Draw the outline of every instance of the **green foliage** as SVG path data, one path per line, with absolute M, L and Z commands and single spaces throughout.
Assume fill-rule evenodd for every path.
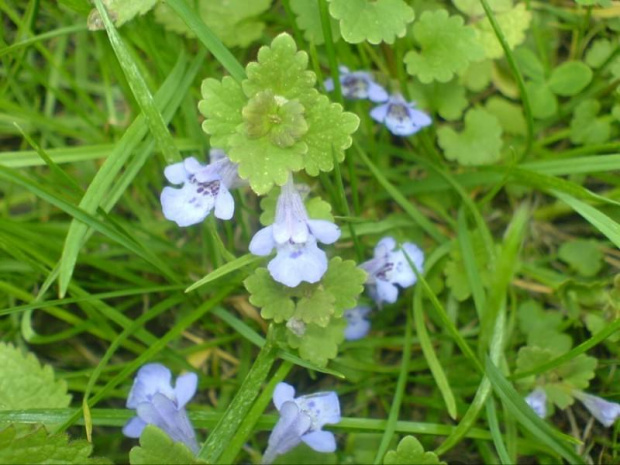
M 302 336 L 291 331 L 287 332 L 287 340 L 289 345 L 293 348 L 299 350 L 300 357 L 320 367 L 326 366 L 329 360 L 335 358 L 338 353 L 338 347 L 344 340 L 344 330 L 348 323 L 342 318 L 333 318 L 326 327 L 322 327 L 315 324 L 309 324 L 305 326 Z
M 527 300 L 519 305 L 518 310 L 518 315 L 519 327 L 522 332 L 528 335 L 531 333 L 535 333 L 541 330 L 556 330 L 561 326 L 564 316 L 557 311 L 544 311 L 541 304 L 534 300 Z
M 332 103 L 314 89 L 316 78 L 313 72 L 307 71 L 308 57 L 305 52 L 298 52 L 293 39 L 284 33 L 274 39 L 270 47 L 261 47 L 258 53 L 258 61 L 248 64 L 246 69 L 247 79 L 240 85 L 230 78 L 225 78 L 220 82 L 210 79 L 205 80 L 202 87 L 203 100 L 199 104 L 199 109 L 206 118 L 202 128 L 212 136 L 212 145 L 226 149 L 231 160 L 239 163 L 239 176 L 250 181 L 250 185 L 257 194 L 265 194 L 275 185 L 284 185 L 290 172 L 305 169 L 308 174 L 315 176 L 321 171 L 329 171 L 333 169 L 335 159 L 339 162 L 344 161 L 344 150 L 352 144 L 351 135 L 359 126 L 359 118 L 351 113 L 343 112 L 341 105 Z
M 412 87 L 411 96 L 421 108 L 428 108 L 437 113 L 443 118 L 449 121 L 458 120 L 469 103 L 466 97 L 466 93 L 465 89 L 455 79 L 447 83 L 434 82 L 430 84 L 416 84 Z
M 407 25 L 414 20 L 414 10 L 402 0 L 331 0 L 330 11 L 331 16 L 340 21 L 340 27 L 343 39 L 350 43 L 358 43 L 367 41 L 374 45 L 384 41 L 390 44 L 394 43 L 396 37 L 404 37 Z
M 266 269 L 262 268 L 257 269 L 244 283 L 251 295 L 250 302 L 261 309 L 261 316 L 266 319 L 273 319 L 277 324 L 292 319 L 308 324 L 312 323 L 321 327 L 325 327 L 329 324 L 332 317 L 341 318 L 345 309 L 355 307 L 357 297 L 362 291 L 366 276 L 365 272 L 357 267 L 353 261 L 345 261 L 337 257 L 330 260 L 328 269 L 320 282 L 315 284 L 303 283 L 294 288 L 283 285 L 273 280 Z
M 585 63 L 578 61 L 570 61 L 562 64 L 554 69 L 549 78 L 549 86 L 551 91 L 560 96 L 574 96 L 580 92 L 591 82 L 593 74 L 591 69 Z
M 98 458 L 90 458 L 93 448 L 91 444 L 84 440 L 69 442 L 67 434 L 58 434 L 48 435 L 44 427 L 39 427 L 33 431 L 17 431 L 14 426 L 10 426 L 0 432 L 0 463 L 13 464 L 110 464 L 110 460 Z
M 481 16 L 485 14 L 482 6 L 480 0 L 452 0 L 453 5 L 463 13 L 469 16 Z M 489 7 L 496 13 L 508 11 L 512 6 L 512 0 L 488 0 Z
M 463 301 L 467 299 L 471 296 L 471 290 L 467 276 L 460 246 L 458 241 L 453 241 L 451 246 L 450 255 L 450 259 L 444 267 L 444 272 L 446 279 L 446 285 L 458 301 Z M 474 256 L 483 286 L 487 287 L 489 285 L 491 276 L 488 264 L 488 251 L 485 250 L 485 244 L 481 235 L 478 230 L 473 230 L 470 235 Z
M 526 133 L 526 121 L 520 106 L 500 97 L 495 96 L 488 99 L 485 104 L 485 109 L 497 118 L 504 132 L 508 134 L 519 135 L 524 136 Z
M 558 250 L 558 257 L 581 275 L 587 277 L 592 277 L 598 274 L 603 265 L 603 255 L 597 242 L 590 240 L 579 239 L 563 243 Z
M 585 59 L 585 63 L 592 68 L 600 68 L 611 56 L 614 50 L 614 44 L 610 40 L 603 38 L 594 41 L 586 53 Z
M 599 102 L 593 99 L 588 99 L 580 103 L 575 109 L 570 126 L 570 139 L 573 143 L 582 145 L 597 144 L 605 142 L 610 139 L 611 129 L 610 122 L 606 119 L 596 117 L 600 111 L 601 107 Z
M 224 44 L 229 47 L 245 47 L 261 38 L 265 24 L 256 18 L 271 7 L 272 0 L 199 0 L 197 7 L 199 16 Z M 176 15 L 172 9 L 162 2 L 155 9 L 155 19 L 169 30 L 192 37 L 193 34 L 184 22 Z
M 173 441 L 168 435 L 158 428 L 152 425 L 147 425 L 140 438 L 140 446 L 136 446 L 131 449 L 129 456 L 130 464 L 135 465 L 168 464 L 172 465 L 193 464 L 204 464 L 208 463 L 195 457 L 191 450 L 183 443 Z
M 549 88 L 548 84 L 545 82 L 528 82 L 526 85 L 526 90 L 530 99 L 533 116 L 539 119 L 549 118 L 557 113 L 558 105 L 557 98 Z
M 575 0 L 576 3 L 583 6 L 592 6 L 596 5 L 604 7 L 610 7 L 612 4 L 612 0 Z
M 304 36 L 306 40 L 311 41 L 319 45 L 324 43 L 324 39 L 319 9 L 318 0 L 290 0 L 290 6 L 296 17 L 297 26 L 304 31 Z M 332 33 L 332 37 L 336 42 L 340 37 L 340 29 L 337 21 L 330 17 L 330 25 Z
M 470 109 L 465 115 L 465 129 L 459 133 L 447 126 L 442 127 L 437 131 L 439 144 L 444 151 L 445 157 L 449 160 L 456 161 L 463 166 L 489 164 L 498 161 L 500 157 L 500 150 L 502 146 L 502 129 L 497 118 L 485 110 L 481 109 Z
M 408 51 L 404 58 L 408 73 L 416 77 L 423 83 L 429 83 L 435 80 L 441 82 L 448 82 L 453 78 L 454 74 L 465 70 L 470 62 L 481 60 L 484 52 L 476 39 L 474 30 L 463 24 L 463 18 L 459 16 L 449 16 L 446 10 L 439 10 L 431 12 L 427 10 L 413 26 L 413 36 L 421 47 L 421 51 Z
M 67 393 L 66 381 L 61 380 L 55 380 L 54 372 L 51 366 L 47 365 L 42 366 L 33 354 L 23 355 L 19 349 L 9 344 L 0 342 L 0 367 L 2 367 L 2 374 L 0 378 L 0 410 L 9 410 L 43 408 L 65 408 L 69 406 L 72 397 Z
M 134 0 L 130 1 L 122 0 L 102 0 L 112 20 L 118 28 L 138 15 L 143 15 L 151 10 L 158 2 L 158 0 Z M 104 29 L 102 20 L 97 10 L 93 9 L 88 17 L 89 29 L 93 30 Z
M 525 40 L 525 34 L 530 24 L 532 17 L 531 12 L 527 10 L 524 3 L 519 3 L 510 10 L 496 15 L 496 19 L 510 49 L 514 48 Z M 492 59 L 496 59 L 500 58 L 504 55 L 504 51 L 489 21 L 486 17 L 476 25 L 479 40 L 483 47 L 486 57 Z
M 384 465 L 404 465 L 409 464 L 432 465 L 436 465 L 445 464 L 446 462 L 440 461 L 437 455 L 433 452 L 425 452 L 423 447 L 419 441 L 413 436 L 405 436 L 399 443 L 397 449 L 387 452 L 383 460 Z

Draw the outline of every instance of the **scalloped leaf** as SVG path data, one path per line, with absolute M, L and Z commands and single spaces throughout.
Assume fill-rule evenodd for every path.
M 437 455 L 433 452 L 425 452 L 423 447 L 419 441 L 413 436 L 405 436 L 399 443 L 396 450 L 388 451 L 383 460 L 384 465 L 406 465 L 410 464 L 425 465 L 445 465 L 447 462 L 440 461 Z
M 325 42 L 322 27 L 319 8 L 318 4 L 318 0 L 290 0 L 290 6 L 296 18 L 296 23 L 299 28 L 304 31 L 304 38 L 308 41 L 320 45 Z M 340 37 L 340 30 L 338 21 L 330 17 L 330 25 L 334 41 L 338 41 Z
M 481 16 L 485 14 L 484 10 L 479 0 L 451 0 L 455 7 L 468 16 Z M 490 8 L 496 13 L 508 11 L 512 6 L 513 0 L 487 0 Z
M 0 410 L 34 409 L 39 408 L 67 408 L 71 401 L 71 397 L 67 392 L 67 386 L 65 380 L 56 380 L 52 367 L 48 365 L 42 365 L 33 354 L 29 353 L 25 355 L 17 348 L 10 344 L 0 343 L 0 367 L 2 367 L 2 376 L 0 376 Z
M 243 124 L 242 111 L 247 99 L 240 86 L 232 77 L 226 76 L 220 81 L 210 78 L 204 80 L 201 87 L 202 99 L 198 105 L 198 109 L 206 118 L 202 125 L 203 130 L 211 136 L 211 145 L 226 150 L 230 148 L 230 138 L 237 133 L 237 128 Z
M 433 81 L 446 82 L 450 81 L 456 73 L 464 71 L 470 62 L 481 60 L 484 56 L 484 52 L 476 37 L 476 33 L 471 27 L 464 25 L 463 18 L 459 16 L 449 16 L 447 10 L 438 10 L 436 11 L 426 11 L 413 26 L 413 36 L 421 47 L 421 51 L 408 51 L 404 58 L 408 73 L 416 77 L 423 83 L 429 83 Z
M 600 112 L 601 106 L 597 100 L 589 99 L 581 102 L 575 109 L 570 126 L 570 139 L 573 143 L 581 145 L 590 145 L 603 143 L 609 140 L 611 133 L 611 126 L 609 120 L 601 118 L 597 118 L 598 113 Z
M 581 275 L 585 277 L 592 277 L 598 274 L 603 265 L 603 254 L 600 249 L 600 245 L 596 241 L 581 239 L 566 242 L 561 245 L 558 251 L 558 257 Z
M 365 271 L 357 267 L 357 264 L 351 260 L 343 260 L 339 257 L 335 257 L 330 261 L 328 269 L 322 280 L 325 290 L 330 293 L 335 297 L 335 310 L 334 314 L 338 317 L 342 316 L 345 310 L 355 307 L 358 297 L 363 291 L 367 275 Z
M 199 15 L 202 20 L 227 47 L 245 47 L 261 38 L 265 24 L 256 18 L 271 7 L 272 0 L 199 0 L 197 7 Z M 190 37 L 194 37 L 193 33 L 176 13 L 162 1 L 154 11 L 155 19 L 167 29 Z
M 159 0 L 101 0 L 106 8 L 111 19 L 118 28 L 138 15 L 143 15 L 150 11 L 157 4 Z M 103 30 L 104 27 L 102 19 L 97 9 L 92 9 L 87 20 L 89 30 Z
M 532 16 L 531 12 L 526 9 L 525 4 L 519 3 L 509 11 L 504 12 L 496 15 L 496 19 L 503 34 L 511 50 L 524 41 L 526 32 L 531 22 Z M 488 19 L 486 17 L 476 25 L 479 40 L 483 47 L 486 57 L 492 59 L 496 59 L 500 58 L 504 55 L 504 51 Z
M 295 349 L 299 349 L 300 357 L 320 367 L 325 367 L 330 359 L 336 358 L 338 351 L 338 347 L 344 340 L 344 331 L 347 325 L 346 319 L 341 318 L 336 318 L 331 320 L 325 328 L 314 324 L 310 324 L 306 326 L 303 336 L 298 336 L 287 330 L 287 339 L 290 346 Z
M 0 463 L 9 464 L 89 464 L 112 464 L 110 460 L 102 458 L 90 458 L 93 448 L 92 444 L 84 440 L 69 442 L 69 437 L 65 433 L 48 435 L 44 427 L 40 427 L 33 431 L 18 430 L 12 425 L 0 432 Z
M 448 127 L 442 127 L 437 131 L 439 144 L 444 151 L 445 157 L 449 160 L 455 161 L 464 166 L 488 164 L 498 161 L 501 155 L 500 151 L 502 146 L 502 129 L 496 117 L 483 109 L 470 109 L 465 116 L 465 129 L 459 133 Z
M 158 428 L 152 425 L 147 425 L 140 438 L 140 446 L 136 446 L 131 449 L 129 455 L 130 464 L 135 465 L 149 465 L 166 464 L 173 465 L 196 464 L 206 464 L 207 462 L 194 456 L 191 450 L 184 444 L 173 440 L 164 432 Z
M 453 80 L 447 83 L 434 82 L 430 84 L 421 84 L 415 83 L 412 87 L 411 97 L 420 108 L 430 108 L 433 112 L 437 112 L 441 117 L 449 121 L 457 120 L 461 118 L 463 112 L 469 103 L 465 95 L 466 93 L 465 89 L 457 80 Z
M 383 42 L 390 44 L 394 43 L 396 37 L 403 37 L 406 33 L 407 25 L 413 21 L 415 17 L 414 10 L 402 0 L 331 0 L 329 11 L 332 17 L 340 21 L 341 36 L 349 43 L 359 43 L 367 41 L 374 45 Z
M 538 119 L 543 119 L 548 118 L 556 114 L 558 107 L 558 103 L 557 98 L 549 88 L 547 82 L 526 82 L 526 88 L 530 101 L 533 116 Z
M 259 268 L 243 282 L 250 295 L 249 302 L 261 309 L 261 316 L 265 319 L 272 319 L 277 323 L 286 321 L 292 317 L 295 311 L 295 304 L 292 298 L 291 288 L 283 285 L 272 279 L 266 268 Z
M 526 121 L 521 106 L 513 103 L 503 98 L 494 95 L 485 102 L 485 108 L 488 112 L 496 117 L 500 123 L 504 132 L 508 134 L 521 135 L 525 135 L 527 131 L 526 128 Z

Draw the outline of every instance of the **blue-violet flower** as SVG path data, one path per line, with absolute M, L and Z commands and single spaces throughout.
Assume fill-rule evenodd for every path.
M 404 288 L 414 285 L 417 280 L 416 275 L 409 264 L 404 252 L 406 252 L 420 274 L 423 270 L 424 258 L 424 253 L 419 247 L 412 243 L 405 242 L 400 249 L 396 249 L 396 241 L 391 237 L 385 237 L 379 241 L 374 250 L 374 258 L 361 264 L 360 267 L 368 273 L 367 283 L 369 292 L 378 305 L 381 306 L 383 302 L 394 303 L 398 296 L 398 285 Z
M 280 414 L 280 418 L 274 428 L 268 440 L 268 446 L 263 457 L 263 464 L 270 464 L 277 456 L 287 452 L 303 442 L 313 449 L 319 452 L 334 452 L 336 448 L 336 442 L 333 433 L 320 429 L 326 424 L 335 424 L 341 421 L 340 407 L 338 397 L 335 392 L 320 392 L 295 398 L 295 389 L 287 383 L 279 383 L 276 387 L 273 394 L 273 403 Z
M 365 337 L 368 333 L 371 327 L 370 323 L 365 317 L 371 312 L 371 308 L 367 306 L 357 306 L 353 308 L 346 310 L 343 315 L 347 322 L 347 326 L 345 329 L 344 334 L 345 340 L 357 340 Z
M 536 387 L 529 395 L 524 398 L 526 402 L 539 417 L 544 419 L 547 414 L 547 396 L 545 390 L 540 387 Z
M 128 437 L 139 438 L 147 424 L 152 424 L 165 432 L 175 441 L 184 443 L 196 454 L 198 450 L 198 446 L 192 426 L 185 410 L 185 406 L 196 392 L 198 379 L 196 373 L 188 373 L 178 377 L 174 389 L 171 383 L 172 376 L 170 370 L 161 364 L 153 363 L 142 366 L 138 372 L 130 391 L 126 405 L 130 409 L 135 409 L 137 415 L 129 420 L 123 428 L 123 434 Z
M 620 404 L 614 402 L 610 402 L 600 397 L 580 391 L 574 390 L 573 395 L 579 400 L 580 400 L 590 413 L 602 424 L 606 427 L 611 427 L 620 416 Z
M 282 188 L 277 202 L 275 220 L 274 224 L 266 227 L 258 231 L 251 240 L 249 247 L 250 252 L 256 255 L 263 256 L 269 255 L 275 247 L 278 254 L 268 263 L 268 269 L 273 279 L 289 287 L 295 287 L 303 281 L 311 283 L 318 282 L 326 271 L 328 264 L 325 252 L 318 248 L 317 241 L 326 244 L 330 244 L 336 241 L 340 235 L 340 230 L 334 223 L 324 220 L 309 220 L 302 198 L 294 185 L 291 176 L 286 184 Z
M 369 72 L 359 71 L 351 72 L 346 66 L 339 66 L 339 80 L 341 84 L 342 94 L 345 98 L 352 99 L 368 99 L 374 102 L 383 102 L 387 100 L 389 96 L 385 89 L 374 81 L 372 76 Z M 329 92 L 334 91 L 334 82 L 332 78 L 327 78 L 324 83 L 325 89 Z
M 160 197 L 163 213 L 166 218 L 177 223 L 179 227 L 184 227 L 199 223 L 205 219 L 214 208 L 216 218 L 227 220 L 233 217 L 234 209 L 234 200 L 229 190 L 243 184 L 237 174 L 237 165 L 231 162 L 222 150 L 213 148 L 210 152 L 211 162 L 208 166 L 202 165 L 193 157 L 186 158 L 183 162 L 176 163 L 165 168 L 164 174 L 168 181 L 174 184 L 182 184 L 181 188 L 164 187 Z
M 398 136 L 409 136 L 414 134 L 424 127 L 429 126 L 432 122 L 431 118 L 425 113 L 415 108 L 415 102 L 406 102 L 400 94 L 395 94 L 389 98 L 387 102 L 372 109 L 370 115 L 375 121 L 385 124 L 389 131 Z

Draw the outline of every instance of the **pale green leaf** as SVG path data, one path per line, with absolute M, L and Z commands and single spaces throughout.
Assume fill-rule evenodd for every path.
M 502 129 L 496 117 L 482 109 L 470 109 L 465 116 L 465 129 L 458 134 L 453 128 L 444 126 L 438 130 L 438 141 L 444 152 L 445 157 L 449 160 L 456 161 L 462 165 L 477 165 L 494 163 L 499 160 L 502 143 Z
M 411 464 L 424 465 L 445 465 L 446 462 L 440 461 L 437 455 L 433 452 L 425 452 L 423 447 L 419 441 L 413 436 L 405 436 L 399 443 L 396 450 L 394 450 L 387 452 L 383 460 L 384 465 L 407 465 Z
M 111 19 L 118 28 L 138 15 L 142 15 L 148 12 L 157 4 L 159 0 L 102 0 L 109 14 Z M 89 30 L 104 30 L 103 21 L 97 10 L 93 9 L 89 15 L 88 20 L 88 26 Z
M 562 64 L 553 70 L 549 79 L 549 87 L 551 91 L 560 96 L 573 96 L 579 93 L 589 84 L 592 79 L 593 74 L 591 69 L 584 63 L 577 61 L 570 61 Z
M 451 242 L 450 259 L 446 264 L 443 271 L 446 278 L 446 285 L 451 291 L 455 298 L 460 301 L 468 299 L 471 295 L 471 290 L 462 253 L 461 247 L 457 241 Z M 474 230 L 469 234 L 471 241 L 471 247 L 473 251 L 476 268 L 478 269 L 481 283 L 484 287 L 488 287 L 491 278 L 488 261 L 488 253 L 486 250 L 485 242 L 481 234 L 478 230 Z
M 558 107 L 557 98 L 549 88 L 547 82 L 526 82 L 526 88 L 530 101 L 533 116 L 538 119 L 543 119 L 548 118 L 556 114 Z
M 340 21 L 340 27 L 343 39 L 350 43 L 358 43 L 367 41 L 374 45 L 384 41 L 390 44 L 394 43 L 396 37 L 403 37 L 406 33 L 406 26 L 414 20 L 414 10 L 402 0 L 331 0 L 329 11 L 332 17 Z
M 296 17 L 297 26 L 304 31 L 304 35 L 305 39 L 319 45 L 324 44 L 324 39 L 319 9 L 318 0 L 290 0 L 290 6 Z M 336 41 L 340 39 L 340 29 L 337 21 L 330 17 L 330 25 L 333 39 Z
M 504 12 L 496 15 L 497 22 L 511 50 L 525 41 L 525 34 L 530 24 L 532 17 L 531 11 L 526 10 L 525 3 L 519 3 L 509 11 Z M 504 51 L 489 20 L 485 17 L 481 22 L 476 25 L 476 29 L 478 33 L 479 40 L 483 47 L 486 57 L 492 59 L 496 59 L 500 58 L 504 55 Z
M 243 122 L 241 111 L 247 100 L 240 86 L 232 77 L 226 76 L 221 82 L 211 78 L 205 79 L 202 84 L 201 91 L 203 99 L 199 102 L 198 107 L 199 111 L 204 115 L 206 119 L 203 123 L 202 127 L 205 132 L 211 136 L 211 145 L 218 148 L 226 149 L 230 149 L 230 138 L 236 133 L 237 129 Z
M 245 47 L 258 40 L 262 35 L 265 26 L 263 22 L 256 18 L 271 7 L 272 0 L 199 0 L 197 7 L 200 18 L 227 47 Z M 166 29 L 193 37 L 193 33 L 176 13 L 162 1 L 154 11 L 156 21 L 164 25 Z
M 600 271 L 603 265 L 603 255 L 600 249 L 600 245 L 596 242 L 592 240 L 580 239 L 566 242 L 561 245 L 558 251 L 558 257 L 581 275 L 587 277 L 593 277 Z
M 420 46 L 420 51 L 408 51 L 404 58 L 408 73 L 417 77 L 423 83 L 429 83 L 433 81 L 447 82 L 451 80 L 455 73 L 465 70 L 470 62 L 481 60 L 484 55 L 484 51 L 476 39 L 475 31 L 471 27 L 463 25 L 463 18 L 459 16 L 449 16 L 445 9 L 431 12 L 427 11 L 421 17 L 413 26 L 413 35 Z
M 302 358 L 320 367 L 325 367 L 330 359 L 336 358 L 338 351 L 338 347 L 344 340 L 344 330 L 347 325 L 346 319 L 341 318 L 331 319 L 328 325 L 324 328 L 314 324 L 310 324 L 306 326 L 303 336 L 299 336 L 289 331 L 287 333 L 288 342 L 291 347 L 299 350 L 299 353 Z
M 532 300 L 527 300 L 519 305 L 517 312 L 519 327 L 523 333 L 527 334 L 538 331 L 542 329 L 553 330 L 557 330 L 563 322 L 563 315 L 558 311 L 547 311 L 543 310 L 542 306 L 538 301 Z
M 330 293 L 335 297 L 334 306 L 334 313 L 336 317 L 342 317 L 344 310 L 352 308 L 356 305 L 358 297 L 363 291 L 367 275 L 365 271 L 357 267 L 356 263 L 351 260 L 347 260 L 343 261 L 340 257 L 336 257 L 330 260 L 328 269 L 323 278 L 322 282 L 326 292 Z
M 521 106 L 520 106 L 498 96 L 493 96 L 486 101 L 485 108 L 488 112 L 497 118 L 504 132 L 508 134 L 521 135 L 526 135 L 526 123 Z
M 430 84 L 414 84 L 411 89 L 411 96 L 418 106 L 431 109 L 433 112 L 437 112 L 441 117 L 449 121 L 458 120 L 469 103 L 465 95 L 466 93 L 465 88 L 459 84 L 455 79 L 447 83 L 434 82 Z
M 261 316 L 265 319 L 272 319 L 277 323 L 285 321 L 292 317 L 295 311 L 295 304 L 292 299 L 290 288 L 274 281 L 266 268 L 259 268 L 243 282 L 250 295 L 249 302 L 261 308 Z
M 469 90 L 473 92 L 480 92 L 488 87 L 492 80 L 493 66 L 493 62 L 490 60 L 484 60 L 482 61 L 470 63 L 468 67 L 461 73 L 460 78 L 464 86 Z
M 600 67 L 607 61 L 614 51 L 615 47 L 611 41 L 607 39 L 601 38 L 593 41 L 586 53 L 585 60 L 587 65 L 595 69 Z
M 7 464 L 81 464 L 89 465 L 94 464 L 111 464 L 109 460 L 101 458 L 90 458 L 93 446 L 85 440 L 69 442 L 65 433 L 48 435 L 44 427 L 39 427 L 32 432 L 21 429 L 17 430 L 13 425 L 0 432 L 0 463 Z
M 56 380 L 52 367 L 48 365 L 42 365 L 33 354 L 22 354 L 21 350 L 9 344 L 0 342 L 0 367 L 2 367 L 2 373 L 0 377 L 0 410 L 9 410 L 47 408 L 67 408 L 71 401 L 71 397 L 67 392 L 66 382 L 62 380 Z
M 481 16 L 485 14 L 484 10 L 481 4 L 480 0 L 452 0 L 453 4 L 463 13 L 469 16 Z M 496 13 L 504 12 L 510 10 L 512 6 L 512 0 L 487 0 L 490 8 Z
M 612 6 L 612 0 L 575 0 L 575 2 L 583 6 L 594 6 L 596 5 L 604 7 L 608 7 Z
M 597 117 L 601 107 L 600 102 L 591 98 L 580 103 L 575 109 L 570 126 L 570 139 L 574 144 L 586 145 L 599 144 L 609 140 L 611 133 L 611 129 L 609 121 Z
M 519 67 L 523 75 L 537 82 L 545 81 L 545 71 L 542 62 L 534 52 L 528 48 L 524 47 L 519 47 L 513 53 Z
M 207 462 L 197 458 L 185 444 L 173 441 L 167 434 L 158 428 L 152 425 L 147 425 L 140 438 L 140 446 L 136 446 L 131 449 L 129 455 L 130 465 L 148 465 L 165 464 L 169 465 L 200 464 L 206 464 Z

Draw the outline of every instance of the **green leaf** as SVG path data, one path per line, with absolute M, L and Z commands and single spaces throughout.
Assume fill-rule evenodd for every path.
M 335 358 L 338 352 L 338 347 L 344 340 L 344 330 L 348 324 L 344 318 L 336 318 L 331 320 L 325 328 L 314 324 L 310 324 L 305 327 L 305 331 L 301 337 L 289 331 L 287 333 L 287 338 L 289 345 L 293 348 L 298 349 L 300 357 L 320 367 L 326 366 L 329 360 Z
M 519 3 L 509 11 L 498 14 L 495 16 L 500 28 L 511 50 L 525 41 L 525 34 L 530 24 L 532 16 L 531 12 L 526 9 L 525 3 Z M 496 59 L 500 58 L 504 55 L 504 51 L 497 37 L 489 20 L 485 17 L 481 22 L 476 25 L 479 40 L 483 47 L 486 57 L 492 59 Z
M 259 268 L 243 282 L 250 295 L 249 302 L 261 308 L 261 316 L 265 319 L 272 319 L 277 323 L 286 321 L 292 317 L 295 311 L 295 304 L 292 299 L 292 294 L 289 288 L 273 280 L 266 268 Z
M 540 303 L 534 300 L 527 300 L 519 305 L 517 312 L 518 321 L 520 330 L 527 335 L 527 334 L 538 331 L 542 329 L 553 330 L 557 330 L 563 322 L 563 315 L 556 311 L 544 311 Z
M 48 435 L 44 427 L 39 427 L 34 432 L 17 430 L 13 424 L 0 432 L 0 463 L 11 464 L 111 464 L 110 460 L 99 458 L 89 458 L 94 446 L 84 440 L 69 442 L 67 434 L 60 434 Z
M 359 43 L 365 41 L 375 44 L 382 42 L 390 44 L 394 43 L 396 37 L 403 37 L 406 33 L 407 24 L 411 23 L 414 19 L 414 10 L 402 0 L 331 0 L 329 11 L 332 17 L 340 21 L 341 34 L 344 40 L 350 43 Z
M 465 95 L 466 93 L 465 88 L 459 84 L 455 79 L 447 83 L 434 82 L 430 84 L 414 84 L 411 89 L 411 96 L 421 108 L 429 108 L 433 111 L 438 113 L 441 117 L 449 121 L 458 120 L 469 103 Z
M 102 0 L 114 24 L 119 27 L 131 20 L 138 15 L 143 15 L 152 9 L 158 2 L 158 0 L 134 0 L 130 1 L 122 0 Z M 103 21 L 98 11 L 94 8 L 89 15 L 88 20 L 88 24 L 89 30 L 100 30 L 104 29 Z
M 420 45 L 421 51 L 408 51 L 404 58 L 408 73 L 417 77 L 423 83 L 429 83 L 433 81 L 447 82 L 451 80 L 455 73 L 465 70 L 470 62 L 481 60 L 484 55 L 484 51 L 476 39 L 475 31 L 471 27 L 463 25 L 463 18 L 459 16 L 449 16 L 446 10 L 426 11 L 413 26 L 413 36 Z
M 247 100 L 240 86 L 232 77 L 226 76 L 220 81 L 210 78 L 204 80 L 201 87 L 201 91 L 203 99 L 198 103 L 198 109 L 206 119 L 203 123 L 202 127 L 205 132 L 211 136 L 211 145 L 215 147 L 227 150 L 230 148 L 229 139 L 235 134 L 237 129 L 243 122 L 241 111 Z
M 607 39 L 602 38 L 594 41 L 586 53 L 585 60 L 586 64 L 592 68 L 598 68 L 602 66 L 609 58 L 612 54 L 615 48 L 611 41 Z
M 297 26 L 304 31 L 304 36 L 307 41 L 320 45 L 324 43 L 324 39 L 319 9 L 318 0 L 290 0 L 290 6 L 296 17 Z M 332 37 L 336 42 L 340 37 L 340 29 L 337 21 L 330 17 L 330 25 L 332 32 Z
M 366 272 L 358 267 L 354 261 L 350 260 L 343 261 L 340 257 L 336 257 L 329 261 L 329 267 L 322 280 L 325 290 L 333 295 L 335 299 L 334 305 L 335 307 L 334 314 L 338 317 L 343 315 L 344 310 L 352 308 L 356 305 L 358 296 L 362 293 L 367 276 Z
M 0 378 L 0 410 L 34 409 L 39 408 L 67 408 L 71 401 L 71 397 L 67 392 L 66 382 L 62 380 L 56 380 L 51 366 L 47 365 L 42 366 L 34 355 L 30 353 L 25 355 L 17 348 L 9 344 L 0 342 L 0 367 L 2 367 L 2 374 Z
M 581 239 L 563 243 L 558 250 L 558 257 L 581 275 L 587 277 L 593 277 L 600 271 L 603 265 L 603 255 L 600 249 L 600 245 L 596 241 Z
M 174 441 L 164 432 L 158 428 L 152 425 L 147 425 L 140 438 L 140 446 L 136 446 L 132 448 L 129 454 L 130 464 L 135 465 L 166 464 L 174 465 L 191 464 L 206 464 L 206 462 L 194 456 L 191 450 L 183 443 Z
M 545 80 L 545 70 L 541 61 L 533 51 L 525 47 L 519 47 L 514 52 L 514 56 L 520 69 L 525 76 L 537 82 L 541 82 Z
M 468 279 L 460 245 L 457 241 L 453 241 L 451 245 L 450 254 L 450 259 L 444 267 L 444 273 L 446 277 L 446 283 L 457 300 L 462 301 L 468 299 L 471 295 L 471 290 Z M 476 267 L 479 271 L 480 279 L 484 287 L 488 287 L 491 278 L 488 261 L 488 254 L 485 248 L 485 242 L 479 230 L 475 230 L 469 234 L 471 241 L 471 246 L 473 250 Z
M 547 82 L 526 82 L 526 90 L 530 99 L 531 107 L 533 116 L 538 119 L 543 119 L 548 118 L 556 114 L 558 107 L 557 98 L 549 88 Z
M 452 0 L 452 3 L 463 13 L 469 16 L 480 16 L 485 14 L 484 10 L 479 0 Z M 496 13 L 503 12 L 510 10 L 512 6 L 512 0 L 488 0 L 489 7 Z
M 198 7 L 198 14 L 201 19 L 227 47 L 246 47 L 261 38 L 265 24 L 256 18 L 271 7 L 272 0 L 199 0 Z M 181 18 L 176 15 L 172 9 L 162 2 L 157 7 L 154 12 L 156 21 L 163 25 L 166 29 L 192 37 L 195 36 Z
M 578 61 L 570 61 L 562 64 L 558 67 L 554 68 L 549 79 L 549 87 L 551 91 L 560 96 L 574 96 L 580 92 L 591 82 L 593 74 L 591 69 L 585 63 Z
M 606 120 L 600 118 L 596 118 L 600 110 L 601 106 L 597 100 L 589 99 L 580 103 L 575 109 L 570 126 L 570 139 L 573 143 L 581 145 L 590 145 L 603 143 L 609 140 L 611 131 L 610 123 Z
M 498 96 L 495 96 L 488 99 L 485 104 L 485 109 L 497 118 L 504 132 L 508 134 L 521 135 L 526 135 L 526 123 L 521 106 L 520 106 Z
M 492 80 L 493 68 L 493 62 L 490 60 L 484 60 L 478 62 L 470 63 L 464 72 L 461 73 L 461 81 L 467 89 L 473 92 L 480 92 L 488 87 Z
M 396 450 L 394 450 L 387 452 L 383 460 L 384 465 L 406 465 L 410 464 L 425 465 L 436 465 L 445 464 L 446 462 L 440 461 L 437 455 L 433 452 L 425 452 L 423 447 L 419 441 L 413 436 L 405 436 L 399 443 Z
M 449 127 L 443 126 L 437 132 L 439 145 L 443 148 L 446 159 L 455 161 L 464 166 L 494 163 L 500 159 L 500 151 L 502 144 L 502 129 L 496 117 L 482 109 L 470 109 L 465 116 L 465 129 L 459 133 Z
M 592 6 L 596 5 L 604 7 L 608 7 L 612 6 L 612 0 L 575 0 L 575 2 L 583 6 Z

